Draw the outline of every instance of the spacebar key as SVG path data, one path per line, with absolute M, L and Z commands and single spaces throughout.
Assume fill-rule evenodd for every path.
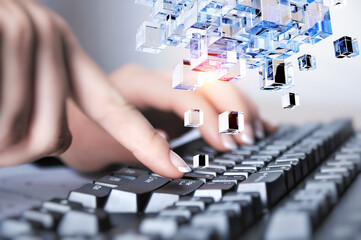
M 271 172 L 267 173 L 256 173 L 252 174 L 249 178 L 242 182 L 238 185 L 237 192 L 259 192 L 263 207 L 270 207 L 274 205 L 282 196 L 286 194 L 286 186 L 284 177 L 282 173 L 276 172 Z

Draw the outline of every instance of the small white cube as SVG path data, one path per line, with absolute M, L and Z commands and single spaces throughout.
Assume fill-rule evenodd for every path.
M 297 107 L 300 106 L 300 102 L 299 95 L 294 93 L 288 93 L 282 96 L 282 107 L 285 109 L 292 109 Z
M 219 115 L 219 133 L 224 134 L 236 134 L 242 132 L 244 129 L 244 115 L 242 112 L 232 111 L 227 111 Z
M 198 127 L 202 125 L 203 125 L 203 110 L 195 109 L 190 109 L 184 113 L 184 126 L 187 127 Z
M 209 165 L 209 156 L 207 155 L 200 154 L 193 156 L 193 168 L 195 168 L 208 167 Z

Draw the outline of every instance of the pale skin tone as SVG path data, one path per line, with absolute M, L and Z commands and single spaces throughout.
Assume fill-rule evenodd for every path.
M 211 146 L 220 151 L 229 151 L 236 143 L 243 144 L 251 143 L 255 135 L 263 136 L 265 129 L 272 131 L 273 127 L 262 121 L 255 106 L 249 99 L 230 83 L 217 81 L 211 82 L 194 92 L 172 90 L 170 75 L 149 70 L 137 65 L 127 65 L 108 76 L 92 61 L 82 49 L 69 27 L 63 19 L 48 9 L 31 0 L 0 0 L 1 61 L 0 98 L 0 167 L 17 165 L 33 161 L 43 156 L 60 155 L 63 161 L 70 166 L 82 171 L 96 171 L 112 163 L 119 163 L 139 161 L 154 172 L 169 178 L 179 178 L 185 174 L 178 169 L 184 162 L 172 152 L 164 134 L 161 130 L 155 130 L 137 109 L 155 108 L 166 111 L 172 111 L 182 118 L 185 111 L 191 108 L 203 108 L 205 123 L 199 129 L 205 139 Z M 231 136 L 219 135 L 218 130 L 218 114 L 228 110 L 244 111 L 247 130 L 242 134 Z

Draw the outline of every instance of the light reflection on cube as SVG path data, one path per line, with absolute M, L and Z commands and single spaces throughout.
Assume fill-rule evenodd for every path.
M 209 165 L 209 156 L 207 154 L 203 155 L 204 154 L 200 154 L 193 156 L 193 168 L 199 168 L 208 167 Z
M 307 54 L 304 55 L 298 58 L 299 67 L 300 71 L 304 71 L 315 70 L 317 67 L 316 62 L 316 58 L 314 56 Z
M 190 109 L 184 113 L 184 126 L 187 127 L 198 127 L 202 125 L 203 125 L 203 110 L 195 109 Z
M 260 90 L 275 91 L 291 88 L 294 84 L 293 73 L 293 68 L 292 63 L 285 63 L 285 61 L 281 60 L 272 59 L 268 59 L 265 64 L 261 67 L 259 72 L 260 78 Z
M 282 96 L 282 107 L 285 109 L 292 109 L 297 107 L 300 106 L 300 102 L 299 95 L 294 93 L 288 93 Z
M 185 60 L 175 66 L 173 72 L 172 86 L 174 90 L 175 89 L 193 91 L 197 89 L 203 85 L 204 78 L 200 77 L 199 78 L 199 74 L 203 74 L 191 70 L 189 61 Z
M 357 39 L 352 39 L 351 37 L 345 36 L 335 41 L 334 42 L 335 56 L 338 58 L 343 58 L 347 57 L 348 58 L 355 57 L 359 55 L 359 48 Z
M 219 115 L 219 133 L 224 134 L 236 134 L 242 132 L 244 129 L 244 115 L 242 112 L 232 111 L 227 111 Z

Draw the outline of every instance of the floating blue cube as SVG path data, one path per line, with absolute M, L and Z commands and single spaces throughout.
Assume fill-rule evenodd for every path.
M 355 57 L 359 55 L 359 50 L 358 43 L 357 39 L 352 39 L 351 37 L 345 36 L 335 41 L 334 42 L 335 54 L 337 58 L 343 58 L 347 57 L 348 58 Z
M 316 58 L 314 56 L 307 54 L 304 55 L 298 58 L 299 67 L 300 71 L 304 71 L 315 70 L 317 67 L 316 62 Z

